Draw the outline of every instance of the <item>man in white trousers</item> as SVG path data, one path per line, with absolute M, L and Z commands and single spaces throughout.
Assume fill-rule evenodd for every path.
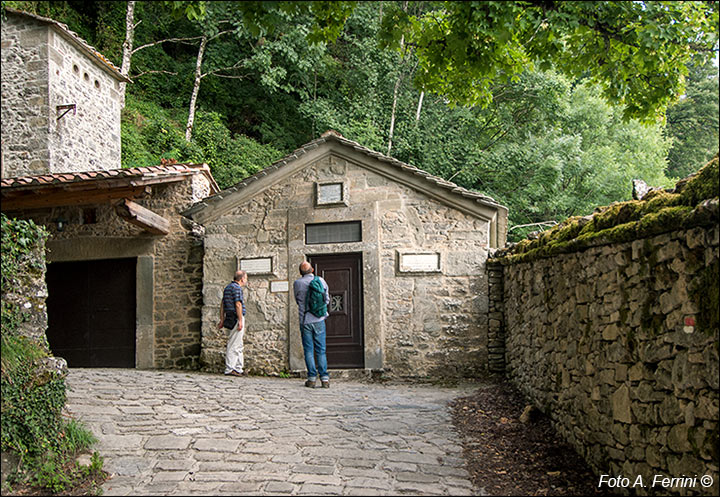
M 244 347 L 243 343 L 246 326 L 245 315 L 246 311 L 243 292 L 243 288 L 247 283 L 248 278 L 246 271 L 237 271 L 232 282 L 225 287 L 220 308 L 220 322 L 217 329 L 225 329 L 229 335 L 227 344 L 224 375 L 247 376 L 243 369 L 244 361 L 243 351 Z

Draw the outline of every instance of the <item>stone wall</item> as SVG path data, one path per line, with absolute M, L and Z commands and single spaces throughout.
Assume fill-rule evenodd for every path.
M 48 262 L 80 261 L 98 259 L 137 258 L 137 293 L 136 366 L 142 368 L 167 368 L 194 369 L 199 367 L 200 345 L 200 319 L 202 300 L 202 263 L 203 245 L 201 235 L 178 214 L 207 189 L 205 182 L 188 178 L 180 182 L 153 186 L 152 197 L 135 201 L 170 221 L 170 233 L 163 236 L 153 235 L 121 219 L 110 204 L 94 206 L 68 207 L 35 210 L 23 213 L 7 213 L 20 218 L 32 218 L 36 223 L 45 225 L 50 233 L 48 248 Z M 96 223 L 86 224 L 83 215 L 89 209 L 95 209 Z M 58 232 L 55 221 L 61 215 L 67 222 L 62 232 Z
M 52 173 L 120 169 L 120 113 L 122 102 L 118 79 L 110 75 L 99 60 L 80 50 L 67 40 L 70 34 L 61 35 L 59 27 L 7 11 L 2 27 L 2 177 L 11 177 Z M 76 108 L 58 119 L 63 112 L 57 106 L 75 104 Z
M 202 361 L 209 370 L 218 371 L 223 365 L 226 339 L 217 329 L 220 302 L 223 288 L 231 279 L 239 258 L 272 257 L 274 273 L 267 275 L 250 275 L 246 296 L 248 329 L 245 336 L 245 367 L 252 372 L 274 373 L 304 370 L 300 349 L 297 307 L 291 292 L 270 292 L 270 281 L 286 279 L 290 288 L 299 274 L 297 268 L 304 257 L 316 254 L 362 253 L 365 369 L 383 369 L 387 374 L 412 377 L 470 375 L 484 370 L 487 358 L 486 306 L 487 282 L 483 269 L 487 254 L 489 226 L 487 222 L 448 207 L 408 187 L 338 156 L 329 154 L 254 196 L 250 200 L 206 224 L 202 353 Z M 362 242 L 335 244 L 305 245 L 304 223 L 362 220 Z M 402 273 L 398 271 L 398 254 L 403 251 L 434 252 L 440 253 L 441 271 L 433 273 Z M 328 207 L 314 207 L 316 182 L 343 181 L 348 189 L 348 205 Z
M 120 81 L 112 77 L 98 65 L 96 60 L 80 52 L 65 38 L 53 29 L 49 29 L 49 99 L 50 111 L 49 127 L 50 173 L 107 170 L 121 168 L 121 111 L 123 103 L 120 91 Z M 76 110 L 57 120 L 56 106 L 75 104 Z
M 49 118 L 50 112 L 48 96 L 48 28 L 15 16 L 8 16 L 2 22 L 2 69 L 1 73 L 2 85 L 2 117 L 1 121 L 2 135 L 2 178 L 43 173 L 49 170 L 50 157 L 49 144 Z
M 578 450 L 598 473 L 628 477 L 632 483 L 639 474 L 648 488 L 633 489 L 639 494 L 718 494 L 718 330 L 717 323 L 718 247 L 717 200 L 708 205 L 716 222 L 623 243 L 600 244 L 587 249 L 524 262 L 503 262 L 507 373 L 534 404 L 550 415 L 558 431 Z M 706 488 L 696 482 L 691 488 L 651 488 L 654 475 L 697 477 L 708 474 L 714 478 L 713 486 Z

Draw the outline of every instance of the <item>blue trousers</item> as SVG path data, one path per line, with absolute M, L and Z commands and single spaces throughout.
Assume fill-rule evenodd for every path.
M 326 346 L 326 328 L 325 321 L 302 325 L 301 326 L 302 343 L 304 351 L 304 355 L 307 371 L 308 380 L 315 381 L 319 374 L 321 381 L 327 381 L 329 378 L 327 367 Z

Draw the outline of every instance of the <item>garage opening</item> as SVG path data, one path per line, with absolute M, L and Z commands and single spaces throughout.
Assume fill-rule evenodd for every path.
M 47 338 L 53 355 L 65 358 L 69 367 L 111 367 L 134 368 L 136 352 L 136 258 L 67 262 L 55 262 L 48 264 L 46 278 L 48 289 L 47 307 L 48 315 L 48 325 Z

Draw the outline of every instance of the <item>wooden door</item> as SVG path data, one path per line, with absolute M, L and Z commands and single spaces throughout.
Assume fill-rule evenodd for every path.
M 49 263 L 46 277 L 48 292 L 47 304 L 48 314 L 47 338 L 53 355 L 65 358 L 69 367 L 135 367 L 136 317 L 136 258 L 122 259 Z
M 311 256 L 308 261 L 314 266 L 315 274 L 324 278 L 328 285 L 330 298 L 329 316 L 326 320 L 327 338 L 327 351 L 328 367 L 336 369 L 359 368 L 364 368 L 364 355 L 362 295 L 362 254 L 340 254 L 334 255 Z

